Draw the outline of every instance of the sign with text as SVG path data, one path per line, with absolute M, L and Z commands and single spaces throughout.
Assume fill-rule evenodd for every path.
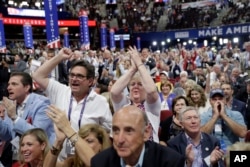
M 6 49 L 5 36 L 3 23 L 2 16 L 0 13 L 0 53 L 5 53 L 6 51 Z
M 32 49 L 34 47 L 33 44 L 33 38 L 32 27 L 29 23 L 25 23 L 23 26 L 23 30 L 25 43 L 25 47 L 28 48 Z
M 250 33 L 250 25 L 248 24 L 236 24 L 234 25 L 222 26 L 212 27 L 193 29 L 180 30 L 172 31 L 156 32 L 138 33 L 134 33 L 134 36 L 139 36 L 141 37 L 141 41 L 152 41 L 152 39 L 156 39 L 159 41 L 164 41 L 167 39 L 173 40 L 176 39 L 187 39 L 202 38 L 215 37 L 213 36 L 220 37 L 224 37 L 222 38 L 241 35 L 249 35 Z
M 109 32 L 110 38 L 110 49 L 111 51 L 115 51 L 116 48 L 114 34 L 115 36 L 115 32 L 114 29 L 110 29 L 110 34 Z
M 33 26 L 45 26 L 46 24 L 45 20 L 39 19 L 34 19 L 18 18 L 3 18 L 3 20 L 4 24 L 11 25 L 23 25 L 25 23 L 29 23 Z M 79 20 L 58 20 L 58 25 L 61 26 L 74 27 L 78 27 L 79 25 Z M 89 20 L 88 22 L 88 26 L 92 27 L 96 26 L 96 21 L 92 20 Z
M 50 0 L 45 0 L 44 2 L 45 14 L 46 28 L 47 42 L 47 46 L 50 48 L 59 48 L 60 46 L 60 39 L 59 32 L 58 21 L 57 10 L 56 1 Z
M 106 24 L 101 24 L 101 29 L 100 33 L 101 37 L 101 49 L 103 50 L 107 48 L 107 29 Z
M 90 48 L 89 30 L 88 27 L 88 16 L 87 11 L 83 10 L 82 9 L 79 13 L 80 30 L 80 34 L 81 48 L 83 50 L 89 50 Z

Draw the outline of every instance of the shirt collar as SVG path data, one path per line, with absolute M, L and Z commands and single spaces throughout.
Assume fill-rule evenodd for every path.
M 23 108 L 24 108 L 27 102 L 30 95 L 27 95 L 23 102 L 21 103 L 23 104 L 19 104 L 18 107 Z
M 191 137 L 190 138 L 186 132 L 184 133 L 186 137 L 186 138 L 189 143 L 193 144 L 193 141 Z M 200 134 L 200 144 L 202 142 L 203 138 L 203 136 L 201 132 Z
M 133 166 L 135 167 L 142 167 L 144 154 L 145 154 L 145 143 L 144 145 L 140 155 L 138 162 L 137 161 L 136 165 Z M 120 163 L 122 167 L 125 167 L 126 165 L 123 159 L 121 157 L 120 159 Z

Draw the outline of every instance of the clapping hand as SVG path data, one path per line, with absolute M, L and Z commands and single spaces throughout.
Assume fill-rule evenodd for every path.
M 191 166 L 192 166 L 192 164 L 195 158 L 194 152 L 192 146 L 192 144 L 189 144 L 186 148 L 185 152 L 186 154 L 186 162 L 188 167 Z
M 47 114 L 49 118 L 53 121 L 57 128 L 63 132 L 66 128 L 71 127 L 70 123 L 66 116 L 65 112 L 61 110 L 53 105 L 51 105 L 48 107 L 50 111 L 47 111 Z
M 6 109 L 7 109 L 7 113 L 8 117 L 12 119 L 12 120 L 16 118 L 17 117 L 16 110 L 16 101 L 11 100 L 6 97 L 3 97 L 3 103 Z

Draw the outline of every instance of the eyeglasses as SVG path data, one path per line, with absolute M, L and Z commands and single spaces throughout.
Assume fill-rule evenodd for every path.
M 79 80 L 82 80 L 87 77 L 88 76 L 86 76 L 79 74 L 69 73 L 69 79 L 74 79 L 75 78 Z

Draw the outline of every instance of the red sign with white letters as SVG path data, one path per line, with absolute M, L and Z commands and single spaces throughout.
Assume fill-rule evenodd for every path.
M 3 18 L 3 23 L 7 25 L 23 25 L 25 23 L 29 23 L 33 26 L 45 26 L 45 20 L 43 19 L 34 19 L 18 18 Z M 75 27 L 79 26 L 79 20 L 59 20 L 58 23 L 59 26 Z M 88 26 L 91 27 L 97 26 L 96 25 L 96 21 L 92 20 L 89 20 L 88 22 Z

